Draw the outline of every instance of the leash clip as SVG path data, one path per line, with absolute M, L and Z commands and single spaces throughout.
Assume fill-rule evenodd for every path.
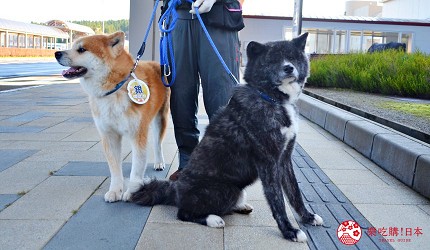
M 133 67 L 130 72 L 133 73 L 135 70 L 137 66 L 140 59 L 140 55 L 139 54 L 136 58 L 135 62 L 133 66 Z
M 163 70 L 164 76 L 168 77 L 169 75 L 170 77 L 171 73 L 170 65 L 166 64 L 163 65 Z

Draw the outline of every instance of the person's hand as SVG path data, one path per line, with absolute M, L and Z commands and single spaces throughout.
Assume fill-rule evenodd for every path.
M 191 14 L 195 14 L 195 7 L 198 7 L 198 10 L 199 14 L 205 13 L 209 12 L 216 1 L 217 0 L 197 0 L 192 4 L 192 8 L 190 11 Z

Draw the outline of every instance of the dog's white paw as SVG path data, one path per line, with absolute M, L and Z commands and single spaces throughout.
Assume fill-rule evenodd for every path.
M 300 242 L 305 242 L 307 241 L 307 237 L 305 233 L 301 230 L 298 230 L 296 234 L 296 238 L 293 239 L 293 241 Z
M 310 223 L 314 226 L 319 226 L 323 224 L 323 220 L 319 215 L 315 214 L 314 215 L 314 219 L 312 223 Z
M 114 190 L 109 190 L 104 196 L 105 201 L 108 202 L 115 202 L 121 200 L 122 196 L 122 190 L 112 191 Z
M 154 163 L 154 170 L 159 171 L 160 171 L 164 170 L 165 166 L 165 163 L 164 162 L 160 162 L 158 163 Z
M 126 202 L 129 201 L 132 195 L 132 191 L 131 193 L 128 189 L 123 195 L 122 198 L 122 200 Z
M 221 228 L 225 226 L 225 224 L 224 220 L 220 217 L 216 215 L 212 215 L 211 213 L 206 219 L 207 226 L 217 228 Z
M 124 194 L 123 193 L 122 200 L 128 202 L 129 201 L 133 193 L 134 193 L 139 190 L 142 185 L 143 185 L 143 181 L 130 181 L 128 184 L 128 188 Z

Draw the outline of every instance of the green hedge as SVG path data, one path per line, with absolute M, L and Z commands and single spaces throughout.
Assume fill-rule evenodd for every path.
M 309 77 L 307 86 L 343 88 L 372 93 L 376 93 L 409 97 L 426 98 L 430 98 L 430 56 L 423 53 L 418 52 L 410 54 L 393 50 L 383 51 L 385 52 L 373 53 L 364 53 L 341 55 L 325 55 L 311 60 L 311 76 Z

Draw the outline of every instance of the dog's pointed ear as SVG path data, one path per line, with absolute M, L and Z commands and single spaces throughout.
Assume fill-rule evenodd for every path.
M 112 50 L 114 55 L 117 56 L 119 55 L 122 50 L 123 52 L 124 47 L 125 33 L 121 31 L 117 32 L 116 32 L 108 36 L 109 42 L 109 46 L 111 46 Z
M 303 34 L 298 37 L 294 38 L 292 41 L 295 45 L 298 48 L 303 51 L 305 50 L 306 42 L 308 35 L 307 31 L 306 33 Z
M 248 44 L 247 49 L 247 57 L 249 58 L 253 58 L 261 54 L 267 50 L 267 47 L 263 44 L 253 41 L 252 41 Z

